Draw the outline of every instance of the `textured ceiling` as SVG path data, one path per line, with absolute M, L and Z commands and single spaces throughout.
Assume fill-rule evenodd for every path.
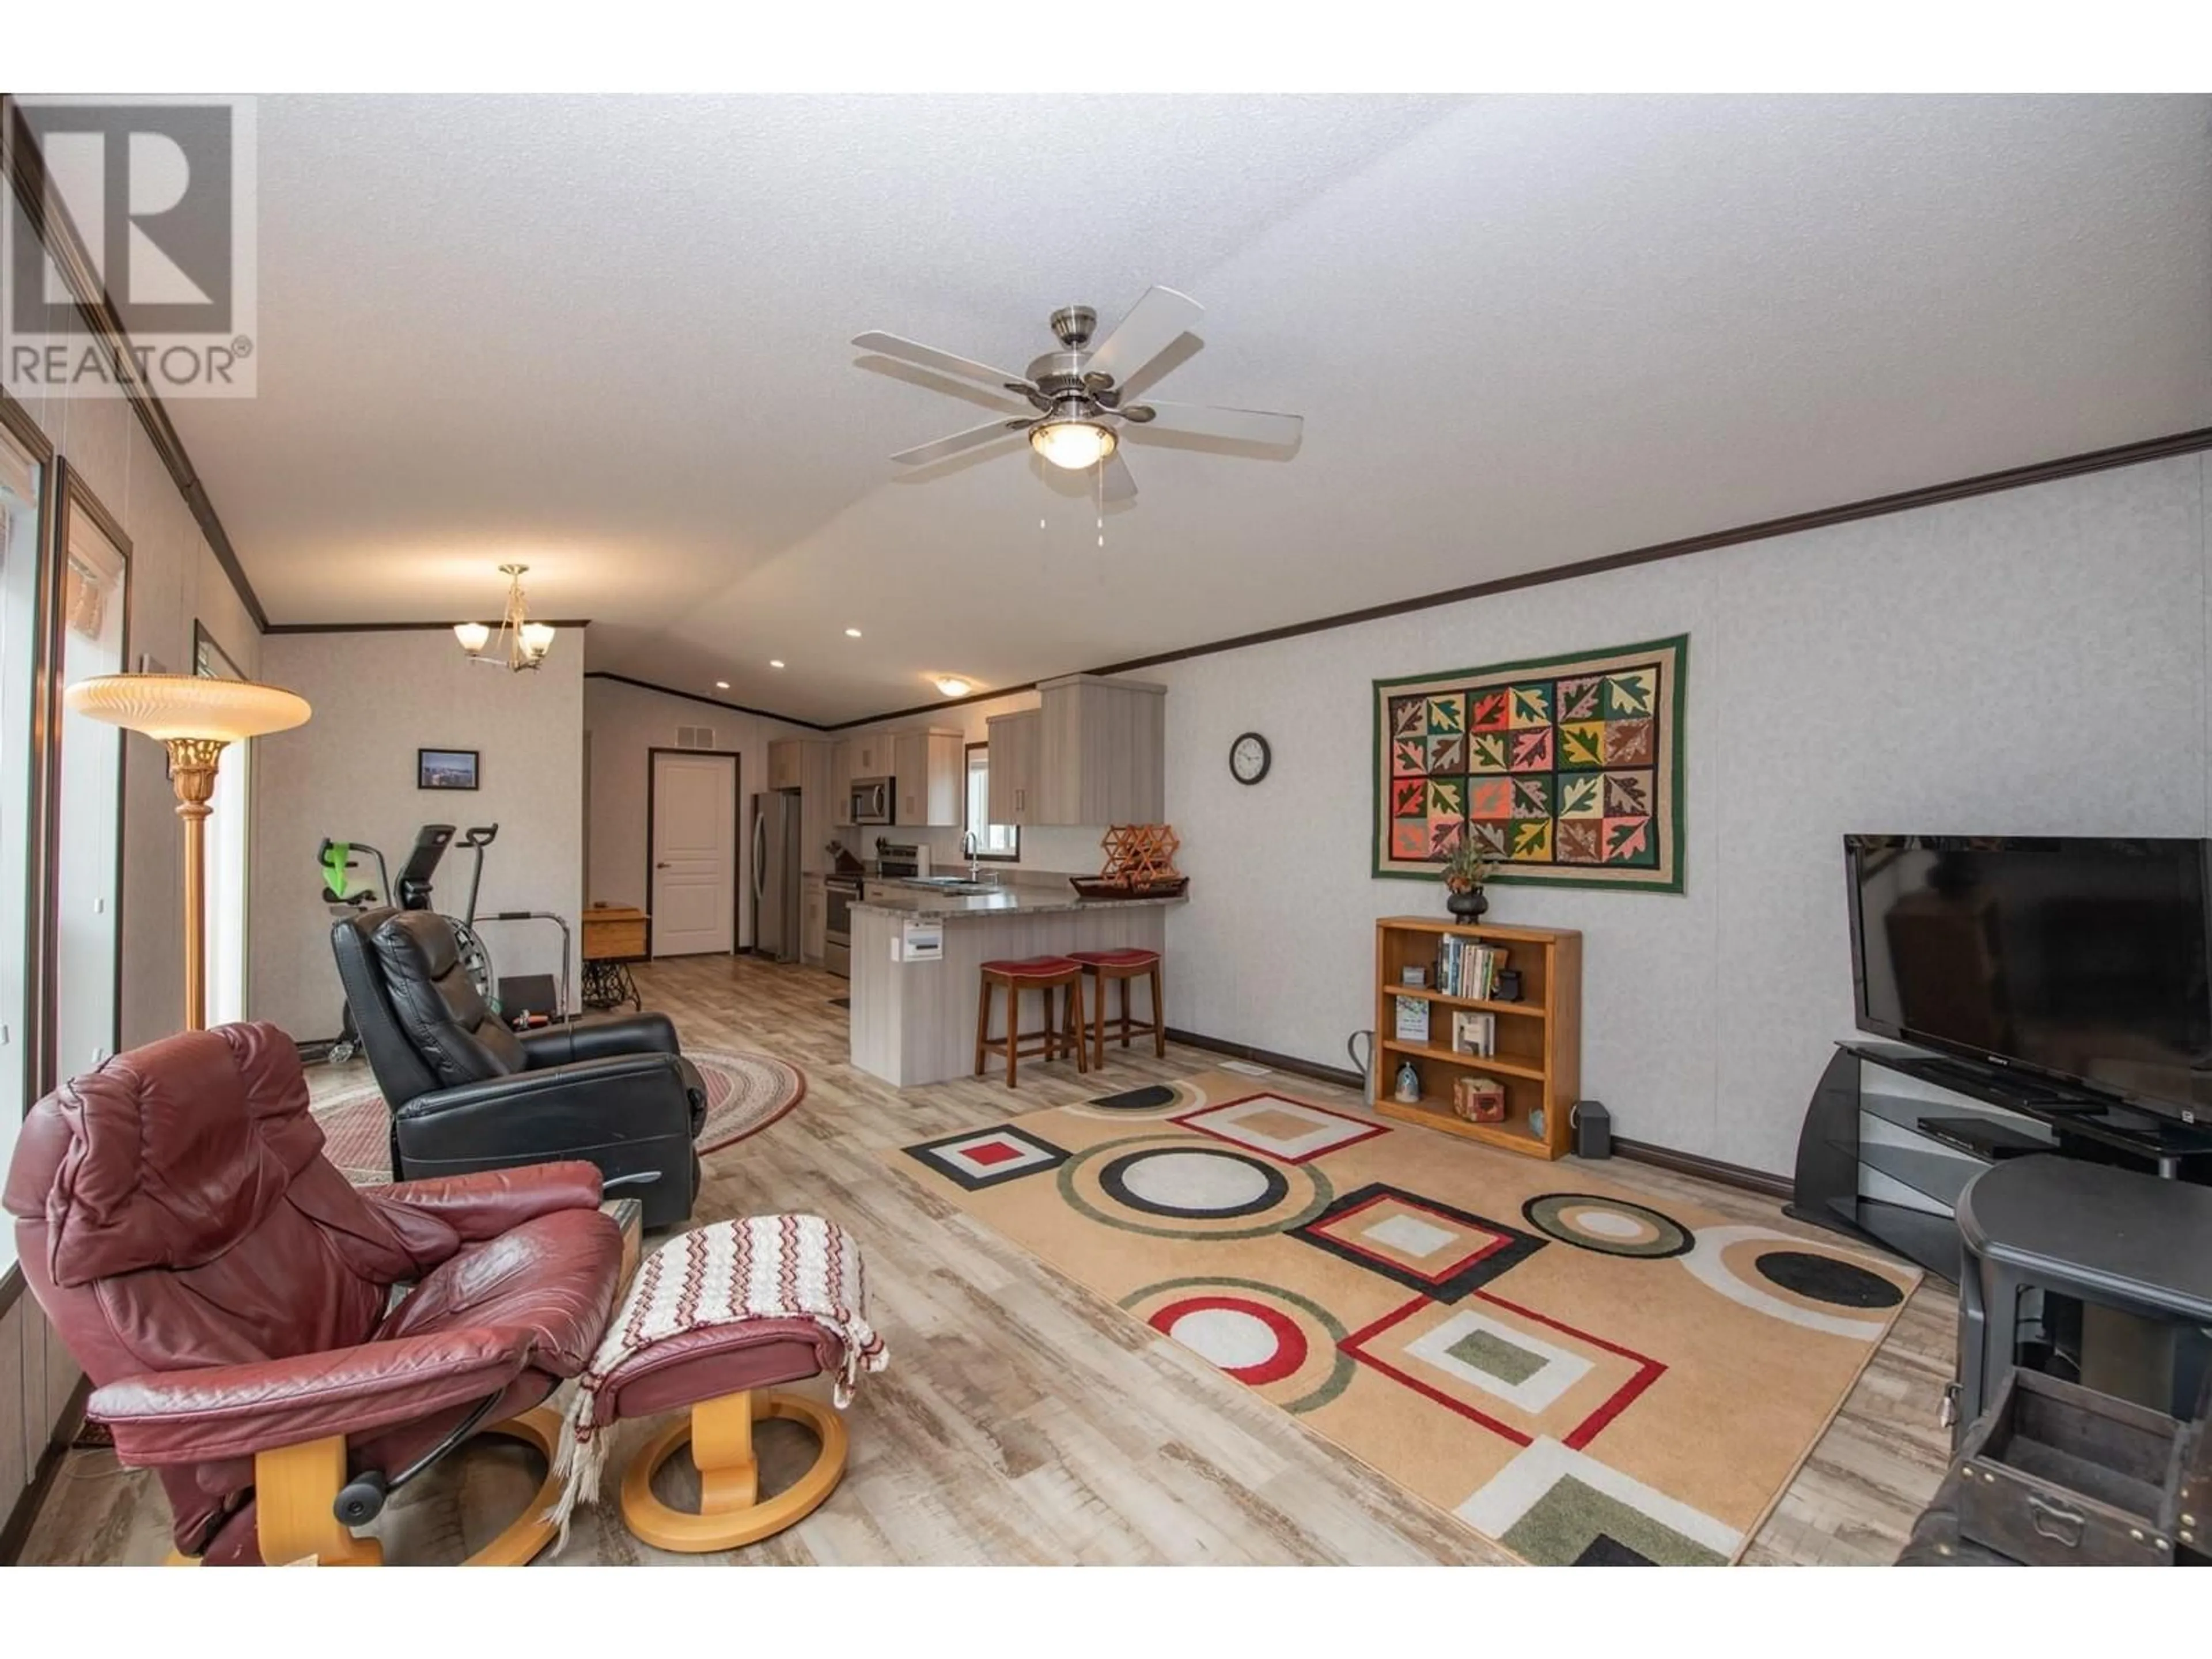
M 277 623 L 495 616 L 502 559 L 523 558 L 538 614 L 590 617 L 588 665 L 827 721 L 916 703 L 938 672 L 1000 685 L 1775 516 L 2212 423 L 2212 99 L 263 99 L 260 112 L 260 397 L 171 407 L 258 591 Z M 1098 518 L 1080 477 L 1045 472 L 1015 441 L 904 479 L 886 456 L 990 417 L 975 398 L 860 363 L 847 340 L 875 327 L 1017 368 L 1045 348 L 1054 306 L 1090 302 L 1108 325 L 1152 282 L 1191 293 L 1208 311 L 1158 396 L 1304 413 L 1304 442 L 1287 460 L 1155 439 L 1129 446 L 1140 497 Z

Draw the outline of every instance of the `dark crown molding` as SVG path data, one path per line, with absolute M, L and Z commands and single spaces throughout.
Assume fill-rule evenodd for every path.
M 1879 496 L 1442 591 L 1310 621 L 1122 661 L 1088 671 L 1096 674 L 1116 674 L 1355 625 L 1443 605 L 1753 542 L 2211 449 L 2212 428 L 2203 428 Z
M 715 699 L 698 693 L 674 689 L 621 673 L 606 671 L 586 671 L 584 678 L 603 680 L 695 702 L 719 710 L 766 719 L 817 732 L 827 732 L 836 728 L 772 711 Z
M 462 623 L 482 618 L 458 618 L 449 621 L 366 622 L 287 623 L 267 625 L 263 631 L 271 635 L 320 635 L 414 631 L 449 632 Z M 542 621 L 556 629 L 582 629 L 589 627 L 591 619 L 531 618 L 532 623 Z
M 1469 585 L 1079 671 L 1097 676 L 1120 674 L 1340 629 L 1486 597 L 1749 543 L 2212 449 L 2212 427 L 2200 428 L 1882 495 Z M 823 731 L 842 730 L 1034 690 L 1041 680 L 817 726 Z
M 221 520 L 159 396 L 138 371 L 125 331 L 64 204 L 52 185 L 42 154 L 15 94 L 0 94 L 0 154 L 29 227 L 60 270 L 88 331 L 108 345 L 112 364 L 147 435 L 258 629 L 267 630 L 269 617 L 244 570 Z

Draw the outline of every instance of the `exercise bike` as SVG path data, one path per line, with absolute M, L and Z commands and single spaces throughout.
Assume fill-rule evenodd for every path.
M 568 1019 L 569 931 L 564 920 L 550 912 L 511 911 L 477 916 L 484 851 L 497 836 L 498 824 L 461 830 L 459 844 L 475 853 L 465 917 L 445 916 L 456 934 L 459 963 L 480 997 L 511 1029 L 526 1030 Z M 374 860 L 383 890 L 402 910 L 432 910 L 434 873 L 457 832 L 452 824 L 422 825 L 395 887 L 383 852 L 369 843 L 322 841 L 317 857 L 324 878 L 322 896 L 335 919 L 377 906 L 380 902 L 374 887 L 349 888 L 348 875 L 361 867 L 356 854 Z M 479 921 L 551 921 L 560 931 L 562 968 L 557 991 L 552 975 L 526 975 L 501 981 L 495 975 L 490 953 L 477 929 Z M 359 1050 L 360 1039 L 349 1005 L 342 1005 L 341 1034 L 325 1054 L 331 1064 L 344 1064 Z
M 456 832 L 453 825 L 427 824 L 421 827 L 397 884 L 392 883 L 384 853 L 372 843 L 322 840 L 317 854 L 323 878 L 322 897 L 334 920 L 391 902 L 405 910 L 431 910 L 434 873 Z M 489 954 L 466 923 L 448 916 L 456 928 L 461 964 L 478 994 L 490 1001 L 495 992 Z M 341 1033 L 325 1054 L 331 1064 L 343 1065 L 359 1051 L 360 1039 L 349 1004 L 342 1002 Z M 352 886 L 348 878 L 361 867 L 359 854 L 374 860 L 377 872 L 377 885 Z
M 459 844 L 476 854 L 470 881 L 465 919 L 456 923 L 466 963 L 471 949 L 480 954 L 489 990 L 480 981 L 479 993 L 514 1030 L 523 1030 L 565 1022 L 574 1017 L 568 1012 L 571 934 L 566 921 L 553 912 L 513 910 L 479 915 L 477 907 L 485 852 L 499 833 L 495 823 L 465 830 Z M 559 931 L 561 969 L 557 988 L 552 975 L 535 975 L 495 979 L 491 973 L 489 953 L 477 929 L 487 922 L 513 923 L 526 921 L 550 922 Z

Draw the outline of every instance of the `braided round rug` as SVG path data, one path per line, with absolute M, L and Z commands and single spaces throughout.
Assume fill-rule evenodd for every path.
M 702 1157 L 760 1132 L 796 1106 L 806 1092 L 806 1077 L 796 1066 L 757 1051 L 685 1050 L 685 1056 L 698 1070 L 708 1091 L 707 1118 L 695 1145 Z M 312 1111 L 325 1137 L 325 1156 L 356 1185 L 389 1182 L 389 1113 L 382 1095 L 372 1082 L 341 1091 L 314 1104 Z

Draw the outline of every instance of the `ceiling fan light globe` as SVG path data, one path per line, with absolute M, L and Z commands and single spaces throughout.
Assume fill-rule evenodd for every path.
M 1090 421 L 1062 420 L 1042 423 L 1032 428 L 1029 438 L 1032 448 L 1048 463 L 1069 470 L 1084 470 L 1111 456 L 1117 447 L 1117 437 L 1111 428 Z

